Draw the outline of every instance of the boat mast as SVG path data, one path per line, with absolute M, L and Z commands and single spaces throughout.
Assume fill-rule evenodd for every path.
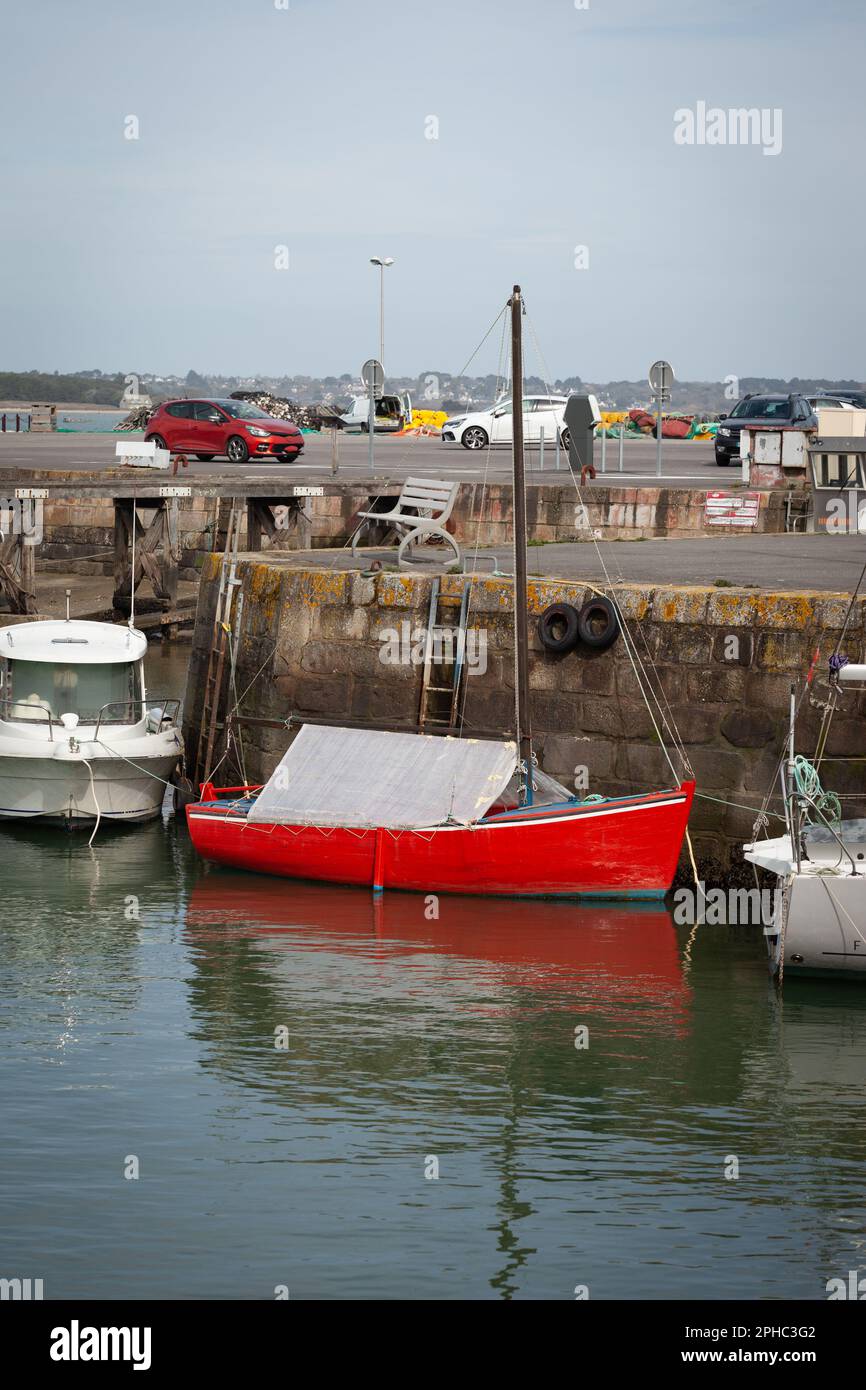
M 523 437 L 523 377 L 522 322 L 523 303 L 520 287 L 515 284 L 510 302 L 511 315 L 512 421 L 513 449 L 513 514 L 515 561 L 515 609 L 516 683 L 516 734 L 520 758 L 525 768 L 525 804 L 532 803 L 532 746 L 529 692 L 527 561 L 525 480 Z

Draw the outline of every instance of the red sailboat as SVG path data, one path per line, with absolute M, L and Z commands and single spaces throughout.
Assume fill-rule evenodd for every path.
M 661 897 L 672 885 L 695 789 L 692 779 L 655 793 L 582 802 L 534 767 L 530 726 L 527 579 L 522 397 L 521 291 L 516 286 L 511 299 L 512 341 L 515 564 L 515 636 L 517 651 L 516 741 L 506 741 L 303 725 L 265 787 L 216 788 L 205 782 L 200 801 L 186 807 L 192 843 L 205 859 L 238 868 L 301 879 L 413 891 L 516 896 Z

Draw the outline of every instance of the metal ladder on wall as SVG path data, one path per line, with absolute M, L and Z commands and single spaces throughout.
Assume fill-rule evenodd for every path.
M 471 584 L 465 583 L 460 595 L 442 594 L 440 577 L 434 577 L 432 584 L 427 626 L 419 712 L 419 731 L 424 732 L 429 725 L 453 734 L 462 726 L 460 699 L 465 677 L 466 664 L 465 660 L 466 626 Z M 451 622 L 443 621 L 447 615 L 457 619 Z
M 234 595 L 237 583 L 236 572 L 239 539 L 243 509 L 232 497 L 227 523 L 225 547 L 221 567 L 211 644 L 205 681 L 193 781 L 194 787 L 209 780 L 212 771 L 213 755 L 219 723 L 226 654 L 230 635 Z M 238 602 L 238 619 L 241 614 Z

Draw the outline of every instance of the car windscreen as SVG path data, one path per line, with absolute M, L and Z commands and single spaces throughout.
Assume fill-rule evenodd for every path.
M 221 409 L 234 418 L 247 419 L 255 419 L 270 418 L 264 410 L 245 401 L 225 400 L 217 403 Z
M 782 400 L 767 398 L 754 397 L 748 400 L 740 401 L 731 413 L 731 418 L 791 419 L 792 403 L 786 399 Z

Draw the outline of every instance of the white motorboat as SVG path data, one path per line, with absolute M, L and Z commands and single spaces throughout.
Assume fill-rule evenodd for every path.
M 134 628 L 99 622 L 68 619 L 37 621 L 0 628 L 0 818 L 85 826 L 94 822 L 137 823 L 159 815 L 166 787 L 182 753 L 178 699 L 147 700 L 144 677 L 145 636 Z
M 787 832 L 776 839 L 757 839 L 743 847 L 746 861 L 776 876 L 776 905 L 772 923 L 766 930 L 771 970 L 777 980 L 788 974 L 866 979 L 866 819 L 843 820 L 838 812 L 839 802 L 822 791 L 814 768 L 794 752 L 796 696 L 792 693 L 784 791 Z M 866 682 L 866 665 L 847 664 L 832 673 L 827 714 L 831 719 L 844 687 Z

